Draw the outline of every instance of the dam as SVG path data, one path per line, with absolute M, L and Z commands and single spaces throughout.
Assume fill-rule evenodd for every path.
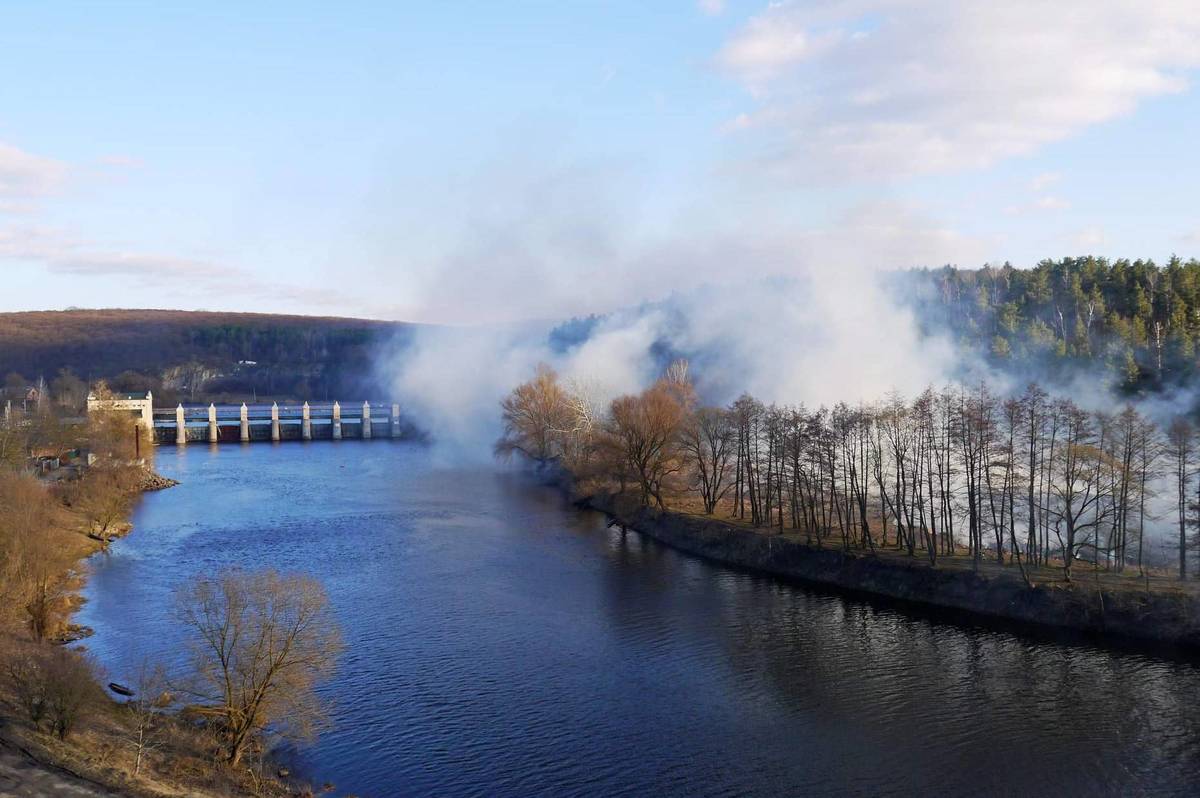
M 152 443 L 171 443 L 182 446 L 192 443 L 227 443 L 280 442 L 284 440 L 340 440 L 344 438 L 402 438 L 404 433 L 400 418 L 400 404 L 379 403 L 374 409 L 369 402 L 352 402 L 343 407 L 341 402 L 306 402 L 299 404 L 261 403 L 221 404 L 180 404 L 174 408 L 156 408 L 150 390 L 134 394 L 88 394 L 88 411 L 104 408 L 128 414 L 140 430 L 148 434 Z
M 184 445 L 191 443 L 238 443 L 354 439 L 392 439 L 403 437 L 399 404 L 372 406 L 370 402 L 338 403 L 306 403 L 299 404 L 213 404 L 151 409 L 152 423 L 149 427 L 154 443 Z
M 105 409 L 128 414 L 138 429 L 148 433 L 151 441 L 158 444 L 278 442 L 291 440 L 396 439 L 404 436 L 399 403 L 378 403 L 374 409 L 369 401 L 347 403 L 344 407 L 339 401 L 295 404 L 262 403 L 178 405 L 174 408 L 155 407 L 153 393 L 147 392 L 106 394 L 88 393 L 87 410 Z

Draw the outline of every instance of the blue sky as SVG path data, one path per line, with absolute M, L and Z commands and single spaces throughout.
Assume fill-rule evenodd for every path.
M 679 2 L 401 3 L 9 3 L 0 8 L 0 275 L 0 310 L 84 307 L 166 307 L 355 315 L 454 322 L 511 320 L 595 311 L 662 295 L 681 285 L 825 269 L 1035 261 L 1072 254 L 1164 258 L 1200 254 L 1200 212 L 1191 196 L 1200 174 L 1200 109 L 1194 89 L 1200 14 L 1193 2 L 992 3 L 873 0 L 783 3 Z

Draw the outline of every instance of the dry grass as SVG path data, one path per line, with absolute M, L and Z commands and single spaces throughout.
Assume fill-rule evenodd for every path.
M 0 741 L 5 741 L 6 757 L 30 760 L 45 766 L 31 773 L 25 768 L 1 768 L 7 780 L 27 778 L 31 781 L 18 788 L 18 794 L 48 794 L 44 783 L 73 777 L 97 785 L 98 792 L 108 789 L 129 795 L 162 798 L 169 796 L 295 795 L 297 790 L 272 777 L 268 766 L 266 779 L 244 767 L 234 772 L 216 763 L 214 740 L 203 730 L 173 715 L 163 719 L 161 746 L 146 755 L 139 775 L 134 775 L 135 746 L 132 740 L 133 717 L 127 707 L 111 698 L 99 685 L 76 729 L 63 742 L 27 720 L 16 700 L 15 688 L 3 666 L 15 656 L 52 645 L 31 643 L 27 629 L 27 613 L 20 602 L 0 602 Z M 104 543 L 88 535 L 92 522 L 83 514 L 54 499 L 45 536 L 54 543 L 56 567 L 61 570 L 57 595 L 61 595 L 50 637 L 55 638 L 70 629 L 71 614 L 81 601 L 78 592 L 85 582 L 83 561 L 103 548 Z
M 24 719 L 7 680 L 0 679 L 0 710 L 9 721 L 0 734 L 34 761 L 68 773 L 80 779 L 139 798 L 163 798 L 178 796 L 212 796 L 245 795 L 278 796 L 295 794 L 293 789 L 273 778 L 266 778 L 256 785 L 248 772 L 232 772 L 213 763 L 214 743 L 204 731 L 174 716 L 163 717 L 160 747 L 145 755 L 140 774 L 134 775 L 135 748 L 132 739 L 132 716 L 125 706 L 107 697 L 99 698 L 91 703 L 77 730 L 65 742 L 36 728 Z M 34 645 L 10 635 L 0 636 L 0 647 L 8 656 Z

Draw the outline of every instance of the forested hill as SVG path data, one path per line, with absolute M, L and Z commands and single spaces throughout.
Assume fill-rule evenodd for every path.
M 67 310 L 0 314 L 0 376 L 11 392 L 20 381 L 32 385 L 41 377 L 51 384 L 65 375 L 90 383 L 103 377 L 117 390 L 152 390 L 164 402 L 243 396 L 313 398 L 357 398 L 374 394 L 374 354 L 412 331 L 411 325 L 371 320 L 241 313 L 189 312 L 166 310 Z
M 379 350 L 404 340 L 416 327 L 402 323 L 340 318 L 153 310 L 73 310 L 0 314 L 0 388 L 9 396 L 43 378 L 60 392 L 79 393 L 74 380 L 89 383 L 104 377 L 118 390 L 153 390 L 162 402 L 248 397 L 316 398 L 379 396 L 386 392 L 373 383 Z M 922 269 L 891 275 L 898 293 L 910 303 L 927 333 L 950 336 L 962 350 L 1016 374 L 1051 382 L 1082 372 L 1105 375 L 1113 386 L 1128 392 L 1163 390 L 1190 382 L 1200 369 L 1200 261 L 1173 258 L 1161 266 L 1149 260 L 1115 260 L 1087 257 L 1042 262 L 1032 268 L 999 267 Z M 551 343 L 564 348 L 590 336 L 598 318 L 566 322 L 552 333 Z
M 962 348 L 976 351 L 996 365 L 1016 371 L 1032 371 L 1042 378 L 1099 370 L 1123 391 L 1156 390 L 1182 384 L 1197 376 L 1200 335 L 1200 261 L 1173 258 L 1162 266 L 1148 260 L 1112 260 L 1088 257 L 1044 261 L 1029 269 L 990 266 L 972 270 L 949 267 L 911 271 L 895 277 L 903 283 L 925 331 L 951 335 Z

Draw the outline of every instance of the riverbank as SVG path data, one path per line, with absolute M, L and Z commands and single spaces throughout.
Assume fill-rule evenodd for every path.
M 989 567 L 982 571 L 946 566 L 932 567 L 925 561 L 890 552 L 875 554 L 808 545 L 797 536 L 779 535 L 770 531 L 751 529 L 716 519 L 641 506 L 636 500 L 603 492 L 574 497 L 578 505 L 605 513 L 616 523 L 674 548 L 722 564 L 845 592 L 1042 630 L 1061 629 L 1094 639 L 1200 652 L 1200 602 L 1192 591 L 1167 585 L 1140 589 L 1141 581 L 1129 579 L 1116 584 L 1091 582 L 1089 573 L 1081 572 L 1073 583 L 1052 582 L 1025 584 L 1015 566 Z
M 208 798 L 235 795 L 286 796 L 312 794 L 309 787 L 273 776 L 269 764 L 265 772 L 234 772 L 215 764 L 212 739 L 204 729 L 174 712 L 161 712 L 149 727 L 135 715 L 128 706 L 112 696 L 103 673 L 96 669 L 80 690 L 84 697 L 76 726 L 65 740 L 47 731 L 44 723 L 30 723 L 20 686 L 10 678 L 0 679 L 0 795 L 121 795 L 151 798 L 186 795 Z M 0 624 L 0 652 L 5 662 L 50 662 L 65 646 L 86 653 L 91 629 L 74 622 L 74 615 L 85 603 L 80 592 L 87 581 L 87 561 L 133 531 L 132 515 L 141 495 L 179 485 L 144 463 L 130 463 L 108 468 L 102 491 L 80 491 L 78 483 L 36 483 L 28 497 L 44 503 L 46 510 L 40 536 L 54 551 L 47 559 L 44 594 L 49 605 L 43 643 L 30 640 L 20 611 L 31 612 L 19 602 Z M 143 757 L 138 766 L 135 741 L 143 739 Z
M 112 489 L 121 491 L 121 495 L 104 500 L 112 509 L 102 509 L 103 522 L 98 522 L 93 508 L 75 506 L 71 506 L 64 502 L 63 513 L 57 522 L 65 528 L 80 533 L 65 552 L 68 567 L 58 576 L 62 607 L 58 610 L 62 621 L 49 636 L 52 642 L 63 644 L 79 642 L 92 634 L 92 630 L 73 622 L 73 617 L 82 604 L 81 591 L 85 582 L 85 562 L 93 556 L 106 550 L 112 542 L 128 535 L 134 529 L 130 519 L 137 501 L 142 494 L 163 490 L 178 485 L 177 481 L 160 475 L 146 463 L 126 466 L 128 475 L 115 481 Z

